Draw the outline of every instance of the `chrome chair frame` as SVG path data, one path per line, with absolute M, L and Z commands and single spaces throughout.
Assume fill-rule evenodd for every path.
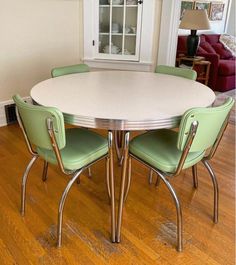
M 125 136 L 124 153 L 124 163 L 123 167 L 121 185 L 119 206 L 118 215 L 118 219 L 116 233 L 116 241 L 120 243 L 121 237 L 121 228 L 123 207 L 128 195 L 131 183 L 131 159 L 134 159 L 138 161 L 149 168 L 158 175 L 157 183 L 158 185 L 160 178 L 166 186 L 170 193 L 175 203 L 176 210 L 177 216 L 177 251 L 181 252 L 183 249 L 183 237 L 182 212 L 181 205 L 177 195 L 174 189 L 169 182 L 168 177 L 174 177 L 180 174 L 183 168 L 186 159 L 196 134 L 198 126 L 198 121 L 193 121 L 190 128 L 190 131 L 176 170 L 174 173 L 163 172 L 142 160 L 134 155 L 128 151 L 129 141 L 129 132 L 126 132 Z M 201 161 L 206 168 L 210 176 L 213 185 L 214 195 L 213 220 L 214 223 L 218 223 L 218 216 L 219 194 L 218 184 L 216 176 L 209 162 L 209 160 L 213 157 L 215 153 L 226 128 L 227 128 L 229 115 L 228 115 L 220 130 L 215 142 L 211 148 L 208 154 Z M 194 177 L 194 186 L 198 187 L 198 182 L 196 170 L 196 165 L 192 166 Z M 128 159 L 128 177 L 126 182 L 126 162 Z
M 66 187 L 61 197 L 58 210 L 58 215 L 57 238 L 57 247 L 61 247 L 62 243 L 62 231 L 63 215 L 64 205 L 68 194 L 71 188 L 75 181 L 79 178 L 81 174 L 84 170 L 89 168 L 90 166 L 104 158 L 106 158 L 106 179 L 108 196 L 110 200 L 111 206 L 111 241 L 115 242 L 116 225 L 115 208 L 114 182 L 113 165 L 113 153 L 112 149 L 113 135 L 113 131 L 108 131 L 108 153 L 89 164 L 81 168 L 74 171 L 69 171 L 64 168 L 63 163 L 54 132 L 53 124 L 53 120 L 51 118 L 47 118 L 46 123 L 49 135 L 53 150 L 55 153 L 58 164 L 60 169 L 63 174 L 72 176 Z M 27 146 L 28 150 L 33 157 L 28 164 L 22 178 L 21 191 L 21 215 L 24 216 L 25 214 L 26 186 L 29 173 L 33 165 L 39 156 L 37 152 L 33 149 L 29 140 L 25 129 L 19 113 L 17 107 L 16 108 L 17 120 L 22 130 Z M 47 176 L 48 162 L 44 160 L 44 166 L 42 179 L 46 182 Z

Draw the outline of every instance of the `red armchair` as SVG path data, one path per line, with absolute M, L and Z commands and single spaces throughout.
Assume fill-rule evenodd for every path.
M 197 51 L 197 55 L 205 57 L 209 61 L 211 62 L 211 66 L 208 86 L 214 90 L 224 92 L 235 88 L 235 57 L 231 53 L 231 52 L 224 48 L 223 44 L 219 42 L 220 34 L 214 34 L 208 35 L 202 34 L 200 37 L 200 43 Z M 186 54 L 186 40 L 187 36 L 178 36 L 177 57 L 181 54 Z

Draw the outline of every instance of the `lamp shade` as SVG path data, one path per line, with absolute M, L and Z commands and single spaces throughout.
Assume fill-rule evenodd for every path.
M 198 9 L 194 10 L 185 10 L 183 17 L 179 26 L 179 28 L 183 29 L 198 30 L 203 30 L 210 29 L 210 26 L 206 10 L 202 9 Z

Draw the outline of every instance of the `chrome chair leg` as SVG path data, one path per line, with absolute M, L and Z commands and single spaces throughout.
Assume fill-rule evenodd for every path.
M 202 160 L 202 162 L 208 171 L 212 181 L 214 190 L 214 208 L 213 221 L 214 223 L 218 223 L 218 216 L 219 200 L 219 192 L 217 179 L 215 174 L 208 161 L 204 160 Z
M 158 187 L 160 183 L 160 178 L 158 174 L 156 177 L 156 181 L 155 186 Z
M 109 150 L 108 152 L 110 165 L 109 163 L 109 180 L 111 203 L 111 241 L 114 243 L 116 240 L 116 225 L 115 200 L 115 194 L 114 181 L 114 177 L 113 158 L 113 152 L 112 147 L 113 139 L 113 135 L 112 131 L 109 131 L 108 134 L 108 142 Z
M 45 182 L 47 179 L 48 166 L 48 162 L 44 160 L 44 164 L 42 177 L 42 181 Z
M 149 174 L 149 183 L 151 186 L 153 179 L 153 171 L 154 170 L 150 169 Z
M 170 192 L 173 199 L 175 203 L 177 216 L 177 251 L 181 252 L 183 249 L 182 231 L 182 212 L 180 203 L 175 191 L 169 182 L 164 176 L 161 172 L 157 171 L 156 172 L 162 180 Z
M 192 166 L 192 172 L 193 180 L 194 188 L 197 189 L 198 187 L 198 181 L 197 168 L 197 164 L 196 164 Z
M 92 175 L 91 166 L 90 168 L 89 166 L 88 171 L 88 175 L 91 179 Z
M 106 182 L 108 196 L 110 201 L 111 200 L 111 196 L 110 183 L 110 173 L 109 175 L 110 169 L 110 159 L 108 156 L 106 159 Z
M 124 152 L 124 158 L 122 170 L 122 174 L 120 188 L 120 194 L 118 212 L 117 226 L 116 233 L 116 242 L 118 243 L 120 242 L 121 232 L 121 227 L 123 210 L 124 198 L 125 189 L 126 177 L 127 163 L 128 155 L 129 137 L 130 133 L 128 132 L 125 133 Z
M 58 220 L 57 237 L 57 246 L 60 247 L 61 247 L 62 239 L 62 228 L 63 216 L 63 212 L 65 201 L 70 190 L 73 184 L 77 179 L 83 170 L 84 169 L 80 169 L 80 170 L 76 172 L 68 183 L 63 193 L 59 204 L 58 215 Z
M 28 164 L 22 178 L 21 191 L 21 215 L 24 216 L 25 214 L 25 207 L 26 191 L 26 186 L 27 180 L 30 170 L 37 159 L 38 157 L 38 155 L 34 155 Z
M 131 181 L 131 172 L 132 168 L 131 161 L 131 157 L 129 157 L 128 164 L 128 173 L 127 184 L 125 193 L 124 198 L 124 203 L 126 200 L 130 189 Z

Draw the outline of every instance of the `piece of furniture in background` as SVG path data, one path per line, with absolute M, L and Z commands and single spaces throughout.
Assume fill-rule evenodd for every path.
M 70 74 L 79 73 L 89 72 L 90 70 L 90 68 L 85 64 L 76 64 L 78 65 L 73 65 L 65 66 L 61 67 L 53 68 L 51 72 L 51 75 L 53 78 L 56 77 Z
M 197 56 L 203 56 L 207 61 L 211 62 L 208 86 L 214 90 L 224 92 L 235 88 L 235 57 L 231 53 L 231 52 L 224 48 L 223 44 L 219 42 L 220 34 L 212 34 L 208 35 L 202 34 L 200 37 L 200 44 L 197 52 Z M 177 59 L 181 53 L 186 55 L 186 40 L 187 36 L 178 36 Z
M 17 95 L 12 98 L 17 105 L 18 121 L 21 128 L 29 151 L 32 157 L 25 171 L 22 179 L 21 202 L 21 215 L 25 214 L 26 183 L 30 170 L 39 156 L 48 164 L 49 163 L 57 165 L 62 173 L 71 177 L 63 193 L 59 204 L 58 213 L 57 242 L 57 246 L 61 247 L 62 235 L 63 209 L 68 194 L 74 182 L 80 178 L 81 173 L 91 165 L 100 160 L 106 157 L 106 175 L 108 193 L 111 203 L 111 240 L 115 243 L 115 204 L 114 189 L 113 164 L 111 144 L 112 142 L 111 133 L 108 133 L 109 141 L 105 138 L 94 132 L 85 129 L 77 128 L 73 128 L 65 129 L 64 124 L 64 119 L 62 114 L 57 108 L 37 106 L 26 103 Z M 44 172 L 43 177 L 44 180 Z
M 176 58 L 176 66 L 181 67 L 190 67 L 197 72 L 197 76 L 196 80 L 205 84 L 206 85 L 208 85 L 209 75 L 210 71 L 210 67 L 211 63 L 210 62 L 205 60 L 205 58 L 200 56 L 191 57 L 181 56 L 183 57 Z
M 174 189 L 170 184 L 169 179 L 178 175 L 185 169 L 191 167 L 195 167 L 195 171 L 193 176 L 194 186 L 196 189 L 198 186 L 197 171 L 196 164 L 201 161 L 209 172 L 212 182 L 214 190 L 213 222 L 218 223 L 218 205 L 219 199 L 217 179 L 210 165 L 209 160 L 213 157 L 225 130 L 228 122 L 229 113 L 234 103 L 233 98 L 228 98 L 224 104 L 218 107 L 206 108 L 194 108 L 186 111 L 182 118 L 178 132 L 165 129 L 147 132 L 132 139 L 129 145 L 129 162 L 127 188 L 123 185 L 121 190 L 122 198 L 122 205 L 128 194 L 131 180 L 131 159 L 134 158 L 155 172 L 163 182 L 173 198 L 175 204 L 177 216 L 177 251 L 183 251 L 182 228 L 182 215 L 181 204 Z M 118 239 L 120 236 L 121 223 L 118 223 L 117 234 Z M 121 213 L 119 212 L 118 218 Z
M 185 10 L 181 22 L 179 26 L 180 29 L 189 29 L 191 33 L 186 39 L 187 55 L 190 56 L 195 56 L 199 43 L 199 37 L 197 34 L 197 30 L 205 30 L 210 29 L 210 26 L 206 10 L 202 9 L 197 9 L 193 10 Z

